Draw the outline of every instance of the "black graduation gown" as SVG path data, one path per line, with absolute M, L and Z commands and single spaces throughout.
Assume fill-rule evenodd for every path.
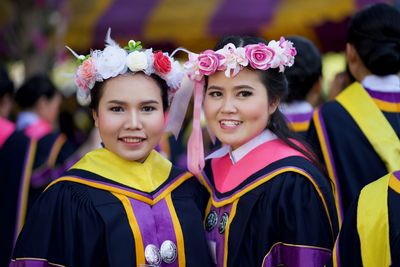
M 299 156 L 290 156 L 274 162 L 248 175 L 241 184 L 230 191 L 221 193 L 216 190 L 215 183 L 216 176 L 213 170 L 213 159 L 207 160 L 202 179 L 212 194 L 209 204 L 205 224 L 208 240 L 217 266 L 324 266 L 330 257 L 338 229 L 338 225 L 333 196 L 329 182 L 308 160 Z M 258 158 L 269 157 L 265 153 L 258 156 Z M 214 165 L 215 169 L 220 167 L 219 163 Z M 251 166 L 252 158 L 247 166 Z
M 208 193 L 191 174 L 175 167 L 171 168 L 166 180 L 153 192 L 147 193 L 109 179 L 101 175 L 101 169 L 106 169 L 112 161 L 104 159 L 102 166 L 93 167 L 100 170 L 96 173 L 83 169 L 72 167 L 64 176 L 57 180 L 41 195 L 29 214 L 25 225 L 18 239 L 13 256 L 13 260 L 10 266 L 37 266 L 34 264 L 56 264 L 60 266 L 138 266 L 145 263 L 145 249 L 152 243 L 158 250 L 166 239 L 172 240 L 177 248 L 177 259 L 170 264 L 162 262 L 160 266 L 210 266 L 210 258 L 202 224 Z

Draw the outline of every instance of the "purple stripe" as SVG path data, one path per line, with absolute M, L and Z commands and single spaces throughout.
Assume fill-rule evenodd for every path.
M 78 178 L 85 181 L 91 182 L 108 186 L 116 188 L 123 190 L 140 195 L 149 199 L 152 200 L 154 199 L 161 194 L 172 184 L 178 180 L 187 173 L 183 173 L 170 181 L 170 182 L 163 186 L 156 194 L 152 195 L 148 193 L 142 192 L 134 189 L 105 182 L 92 180 L 91 179 L 83 178 L 79 176 L 73 175 L 66 175 L 69 177 L 73 177 Z
M 400 104 L 400 93 L 398 92 L 380 92 L 368 89 L 366 89 L 366 90 L 371 97 L 379 100 L 388 102 L 393 103 Z
M 167 240 L 172 241 L 177 247 L 177 242 L 175 233 L 174 226 L 170 212 L 170 211 L 166 202 L 165 198 L 154 205 L 152 209 L 156 222 L 157 229 L 156 234 L 158 239 L 159 249 L 162 243 Z M 168 264 L 168 266 L 178 266 L 178 253 L 176 260 L 172 263 Z
M 218 227 L 222 216 L 225 212 L 229 214 L 229 217 L 232 207 L 232 203 L 229 204 L 224 206 L 220 208 L 214 208 L 214 207 L 209 211 L 215 211 L 217 214 L 217 223 L 215 227 L 210 231 L 212 232 L 206 232 L 207 239 L 216 243 L 216 256 L 217 264 L 218 266 L 222 266 L 224 261 L 225 241 L 225 232 L 221 234 L 219 232 Z M 227 222 L 226 227 L 228 224 Z
M 106 33 L 108 28 L 111 27 L 112 31 L 112 38 L 117 39 L 121 37 L 127 36 L 133 39 L 142 36 L 149 16 L 159 2 L 158 0 L 115 0 L 112 5 L 108 8 L 99 20 L 96 26 L 95 26 L 93 35 L 95 44 L 103 44 Z
M 283 265 L 289 267 L 300 267 L 321 266 L 325 266 L 331 256 L 331 252 L 325 249 L 320 248 L 316 248 L 296 246 L 291 246 L 280 243 L 274 246 L 264 260 L 263 267 L 273 267 Z
M 155 219 L 152 215 L 152 210 L 151 206 L 143 202 L 130 198 L 129 199 L 131 204 L 141 233 L 144 247 L 145 249 L 147 245 L 152 244 L 158 247 L 160 244 L 158 243 L 157 236 L 156 223 Z
M 20 259 L 22 260 L 12 260 L 10 263 L 9 267 L 49 267 L 60 266 L 62 265 L 52 264 L 45 260 L 35 260 L 29 259 L 31 260 L 26 260 Z
M 288 121 L 294 123 L 305 122 L 309 122 L 311 120 L 313 113 L 313 111 L 312 111 L 305 113 L 287 114 L 284 113 L 284 114 Z
M 329 158 L 331 162 L 331 165 L 334 177 L 333 178 L 335 181 L 337 193 L 338 194 L 340 218 L 344 219 L 343 218 L 342 200 L 340 186 L 339 180 L 337 176 L 337 173 L 331 148 L 328 135 L 326 131 L 326 128 L 321 109 L 318 109 L 318 114 L 321 128 L 324 138 Z
M 15 230 L 13 243 L 14 245 L 16 241 L 19 234 L 19 231 L 18 226 L 20 221 L 24 221 L 26 219 L 20 217 L 21 210 L 23 209 L 22 205 L 25 204 L 25 209 L 27 205 L 27 203 L 22 203 L 22 199 L 26 194 L 26 201 L 28 200 L 28 196 L 30 187 L 28 185 L 27 190 L 24 191 L 24 186 L 25 182 L 29 184 L 26 180 L 30 180 L 30 176 L 25 175 L 31 170 L 28 170 L 29 163 L 31 151 L 33 148 L 33 143 L 36 142 L 31 139 L 29 143 L 24 162 L 24 170 L 23 170 L 19 188 L 19 192 L 18 196 L 16 220 Z
M 240 34 L 254 34 L 259 32 L 260 28 L 264 26 L 271 21 L 278 5 L 279 1 L 275 0 L 225 0 L 219 7 L 209 25 L 209 32 L 213 35 Z
M 394 174 L 393 175 L 400 181 L 400 171 L 396 171 L 392 173 Z
M 360 9 L 368 5 L 372 5 L 371 4 L 383 2 L 390 3 L 391 1 L 374 0 L 357 0 L 356 3 L 357 9 Z
M 49 167 L 43 168 L 34 172 L 31 177 L 31 186 L 37 188 L 46 185 L 55 179 L 59 177 L 74 164 L 80 159 L 80 156 L 75 156 L 60 166 L 53 168 Z

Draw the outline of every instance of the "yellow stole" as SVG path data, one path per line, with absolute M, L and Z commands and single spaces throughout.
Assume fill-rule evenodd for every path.
M 360 194 L 357 211 L 357 229 L 359 234 L 363 266 L 367 267 L 380 266 L 389 266 L 391 261 L 389 237 L 389 229 L 388 208 L 387 204 L 389 183 L 391 174 L 389 174 L 363 188 Z M 400 142 L 397 135 L 376 104 L 359 82 L 355 82 L 337 97 L 337 101 L 347 110 L 385 164 L 389 173 L 400 169 Z
M 142 163 L 134 161 L 129 161 L 122 158 L 110 151 L 104 148 L 100 148 L 88 153 L 80 160 L 76 164 L 71 167 L 71 169 L 83 169 L 132 188 L 146 192 L 151 192 L 158 188 L 169 176 L 172 166 L 171 162 L 166 159 L 153 149 L 146 160 Z

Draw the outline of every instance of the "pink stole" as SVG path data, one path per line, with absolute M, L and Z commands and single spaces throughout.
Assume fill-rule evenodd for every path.
M 228 154 L 220 158 L 215 158 L 211 161 L 215 185 L 217 190 L 222 193 L 227 192 L 235 188 L 239 185 L 251 175 L 272 163 L 287 157 L 294 156 L 300 156 L 306 158 L 303 154 L 295 149 L 290 147 L 279 139 L 274 139 L 258 146 L 247 154 L 235 164 L 232 163 Z M 302 147 L 297 141 L 296 144 Z
M 1 117 L 0 118 L 0 130 L 1 128 L 0 135 L 0 149 L 4 143 L 13 132 L 14 132 L 15 128 L 15 124 L 8 120 Z
M 40 139 L 51 132 L 52 132 L 52 127 L 47 121 L 40 119 L 26 128 L 25 127 L 25 131 L 24 131 L 27 136 L 33 139 L 38 140 Z

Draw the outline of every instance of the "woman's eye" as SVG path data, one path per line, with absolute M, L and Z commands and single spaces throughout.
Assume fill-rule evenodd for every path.
M 222 93 L 217 91 L 212 91 L 208 93 L 209 96 L 214 97 L 218 97 L 222 96 Z
M 150 112 L 156 110 L 156 108 L 151 106 L 146 106 L 142 108 L 142 111 L 146 112 Z
M 123 112 L 123 108 L 119 106 L 115 106 L 117 107 L 111 107 L 110 110 L 114 112 Z
M 253 93 L 250 91 L 240 91 L 239 93 L 238 91 L 238 96 L 243 97 L 247 97 L 252 95 Z

